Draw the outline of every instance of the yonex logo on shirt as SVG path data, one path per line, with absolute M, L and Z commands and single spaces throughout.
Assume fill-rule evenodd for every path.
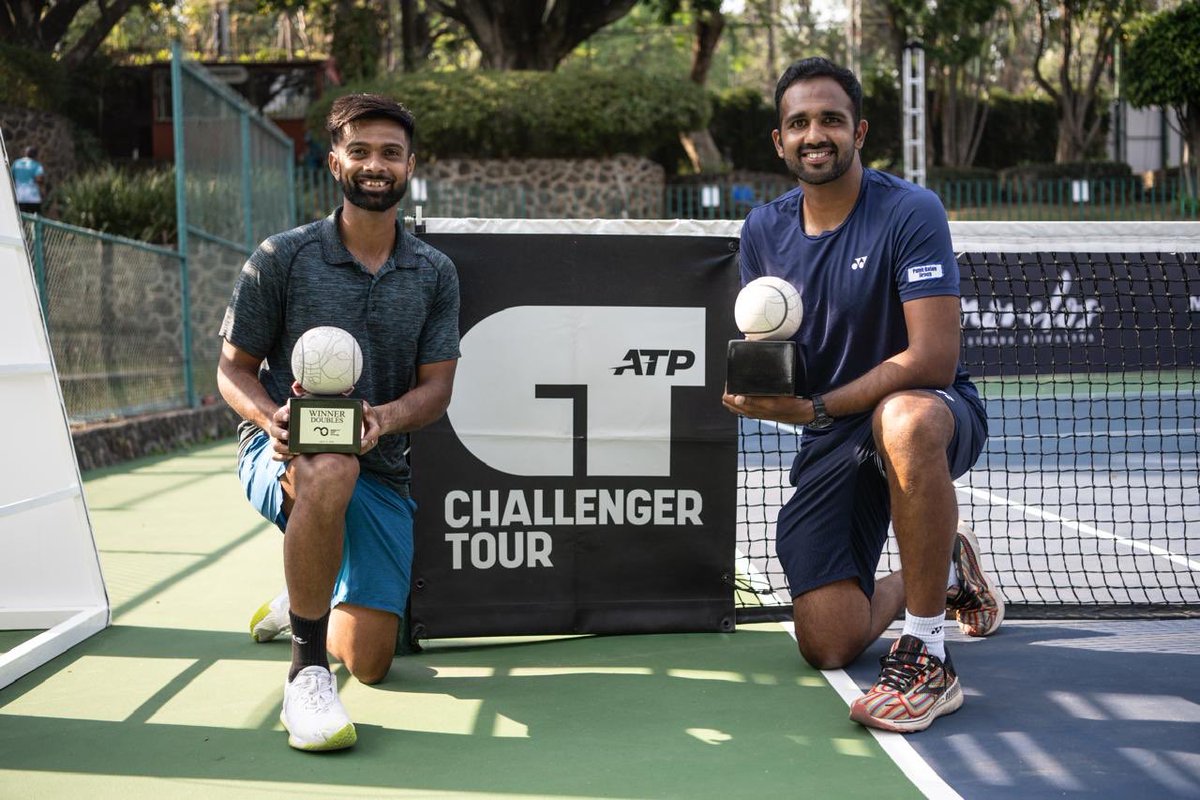
M 910 267 L 908 270 L 908 279 L 909 283 L 942 278 L 943 276 L 943 269 L 941 263 L 936 263 Z
M 863 269 L 866 265 L 867 259 L 866 255 L 861 257 L 856 258 L 852 261 L 851 268 L 853 270 L 858 270 Z

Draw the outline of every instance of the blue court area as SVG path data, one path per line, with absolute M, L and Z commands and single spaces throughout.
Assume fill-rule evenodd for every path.
M 1038 616 L 1051 606 L 1060 612 L 1087 607 L 1090 614 L 1120 613 L 1134 607 L 1151 612 L 1200 606 L 1200 433 L 1195 392 L 1191 384 L 1173 392 L 1156 389 L 1128 393 L 1079 391 L 1075 396 L 1035 397 L 1018 391 L 1000 392 L 985 386 L 990 432 L 988 443 L 974 469 L 956 482 L 961 516 L 971 523 L 992 560 L 995 576 L 1019 615 Z M 740 540 L 764 586 L 779 589 L 786 585 L 773 558 L 774 520 L 778 506 L 793 492 L 786 476 L 799 443 L 798 432 L 789 427 L 742 419 L 742 469 L 739 490 Z M 880 569 L 890 572 L 899 565 L 891 540 Z
M 1200 470 L 1195 393 L 1190 385 L 1182 392 L 1140 387 L 1123 397 L 1110 390 L 1049 398 L 997 392 L 987 398 L 992 437 L 976 468 L 957 483 L 962 516 L 972 522 L 992 569 L 1015 612 L 995 636 L 978 641 L 951 632 L 947 640 L 967 696 L 962 710 L 905 741 L 959 796 L 976 798 L 1131 797 L 1200 797 L 1200 691 L 1192 677 L 1200 663 Z M 743 420 L 739 512 L 745 581 L 766 605 L 787 603 L 786 585 L 773 557 L 774 510 L 793 490 L 786 480 L 798 437 L 785 427 Z M 846 671 L 853 684 L 846 694 L 867 689 L 878 676 L 878 662 L 899 630 L 898 624 Z M 898 556 L 890 542 L 881 572 L 898 566 Z M 1157 614 L 1183 618 L 1145 618 Z

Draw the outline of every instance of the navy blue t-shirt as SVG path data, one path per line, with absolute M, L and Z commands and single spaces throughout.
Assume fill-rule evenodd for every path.
M 866 168 L 857 204 L 839 227 L 816 236 L 806 235 L 801 218 L 802 192 L 799 188 L 750 211 L 741 230 L 740 263 L 742 284 L 761 276 L 775 276 L 791 282 L 800 292 L 804 311 L 801 326 L 794 336 L 804 367 L 804 394 L 825 392 L 852 381 L 908 346 L 903 302 L 930 296 L 959 296 L 960 275 L 943 206 L 935 193 L 890 175 Z M 954 383 L 974 397 L 978 397 L 961 362 Z

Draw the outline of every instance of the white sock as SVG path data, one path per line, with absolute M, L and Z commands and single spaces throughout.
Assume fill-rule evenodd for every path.
M 944 630 L 945 621 L 944 615 L 929 617 L 923 617 L 917 616 L 906 610 L 904 626 L 902 635 L 912 635 L 922 640 L 930 654 L 943 661 L 945 657 Z
M 947 583 L 947 589 L 950 590 L 958 588 L 961 584 L 953 558 L 949 568 Z

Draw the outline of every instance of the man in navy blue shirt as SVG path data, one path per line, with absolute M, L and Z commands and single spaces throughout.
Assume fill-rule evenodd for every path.
M 794 338 L 805 368 L 795 396 L 723 396 L 725 407 L 743 416 L 805 426 L 802 444 L 790 475 L 797 492 L 782 507 L 777 522 L 777 551 L 792 593 L 796 635 L 803 658 L 818 669 L 840 668 L 856 659 L 904 609 L 904 631 L 883 660 L 880 681 L 851 707 L 851 718 L 864 725 L 900 732 L 921 730 L 962 704 L 962 690 L 945 646 L 943 624 L 950 610 L 966 635 L 983 636 L 994 632 L 1003 618 L 1003 598 L 980 566 L 978 544 L 968 525 L 960 524 L 953 479 L 965 473 L 979 456 L 987 436 L 986 410 L 960 361 L 959 273 L 943 206 L 933 192 L 863 166 L 860 153 L 869 126 L 861 116 L 862 88 L 853 73 L 819 57 L 792 64 L 778 81 L 775 97 L 779 128 L 772 133 L 777 152 L 798 181 L 798 188 L 748 213 L 741 235 L 740 264 L 743 283 L 767 274 L 789 280 L 801 293 L 805 315 Z M 902 569 L 876 582 L 874 577 L 890 523 L 895 531 Z

